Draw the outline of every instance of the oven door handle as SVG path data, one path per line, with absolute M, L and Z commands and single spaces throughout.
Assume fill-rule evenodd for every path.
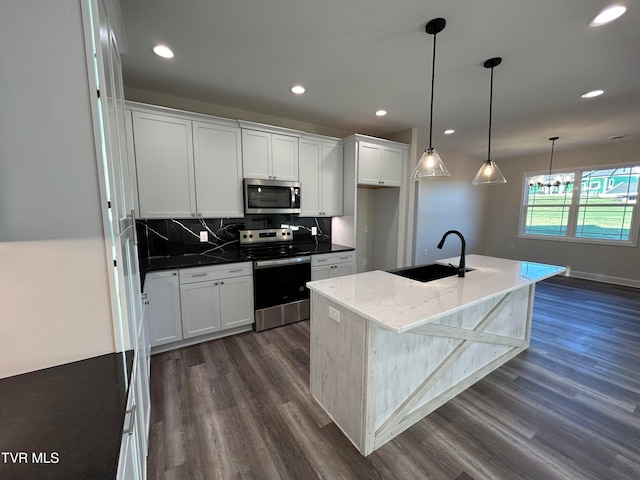
M 254 261 L 254 268 L 257 269 L 267 268 L 274 267 L 304 263 L 310 263 L 311 261 L 310 256 L 301 256 L 297 257 L 293 257 L 281 259 Z

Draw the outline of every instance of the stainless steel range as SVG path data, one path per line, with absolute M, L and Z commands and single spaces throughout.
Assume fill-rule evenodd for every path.
M 293 232 L 287 228 L 274 228 L 276 229 L 240 230 L 240 245 L 244 256 L 254 262 L 254 277 L 255 331 L 260 331 L 303 320 L 309 319 L 309 291 L 305 285 L 311 278 L 310 255 L 293 245 Z

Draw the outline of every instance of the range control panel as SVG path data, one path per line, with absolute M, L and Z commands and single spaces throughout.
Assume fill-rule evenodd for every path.
M 276 228 L 272 229 L 239 230 L 240 244 L 242 246 L 265 244 L 276 242 L 291 242 L 293 239 L 293 234 L 291 228 Z

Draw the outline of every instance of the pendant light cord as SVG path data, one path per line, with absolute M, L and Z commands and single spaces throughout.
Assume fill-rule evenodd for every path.
M 431 151 L 432 147 L 433 113 L 434 95 L 435 73 L 435 68 L 436 46 L 436 39 L 437 35 L 435 32 L 432 37 L 434 37 L 433 42 L 432 68 L 431 88 L 430 109 L 430 116 L 429 139 L 429 148 Z
M 490 154 L 491 150 L 491 142 L 492 120 L 492 108 L 493 86 L 493 75 L 494 67 L 491 67 L 490 88 L 490 97 L 489 120 L 489 124 L 488 147 L 488 151 L 487 160 L 489 161 L 491 158 Z
M 556 138 L 552 138 L 552 145 L 550 161 L 549 172 L 549 184 L 553 183 L 551 177 L 553 157 L 554 151 L 554 147 Z

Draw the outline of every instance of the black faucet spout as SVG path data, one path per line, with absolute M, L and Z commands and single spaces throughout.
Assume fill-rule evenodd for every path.
M 461 254 L 459 263 L 458 268 L 458 277 L 464 277 L 466 268 L 465 261 L 465 255 L 466 243 L 463 235 L 459 231 L 455 230 L 450 230 L 445 232 L 437 246 L 438 249 L 442 249 L 446 238 L 451 234 L 455 234 L 460 238 L 461 242 Z

